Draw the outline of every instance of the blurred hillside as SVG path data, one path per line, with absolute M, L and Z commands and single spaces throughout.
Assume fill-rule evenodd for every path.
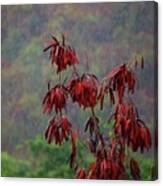
M 15 147 L 20 144 L 23 144 L 25 140 L 34 138 L 37 134 L 43 134 L 48 122 L 48 117 L 42 114 L 41 102 L 47 90 L 47 82 L 52 79 L 53 85 L 57 83 L 58 79 L 55 73 L 56 69 L 51 67 L 47 54 L 43 54 L 43 49 L 47 40 L 50 38 L 50 34 L 53 34 L 60 38 L 61 33 L 65 33 L 68 41 L 76 50 L 80 61 L 78 68 L 80 72 L 91 72 L 102 78 L 116 65 L 130 61 L 134 59 L 136 55 L 143 55 L 145 60 L 145 69 L 137 72 L 139 81 L 136 92 L 133 99 L 139 108 L 140 115 L 153 132 L 154 124 L 153 119 L 154 111 L 154 39 L 153 35 L 154 21 L 154 3 L 138 2 L 140 3 L 111 3 L 89 4 L 41 5 L 24 5 L 2 6 L 2 46 L 1 53 L 2 75 L 2 151 L 6 151 L 11 154 L 15 154 Z M 68 113 L 74 125 L 81 127 L 89 113 L 86 114 L 75 105 L 68 104 Z M 101 116 L 109 117 L 109 113 L 112 109 L 108 103 L 104 115 L 97 110 Z M 70 74 L 71 70 L 65 71 L 65 78 Z

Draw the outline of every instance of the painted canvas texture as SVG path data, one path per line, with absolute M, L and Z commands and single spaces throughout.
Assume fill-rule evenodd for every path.
M 149 181 L 157 179 L 157 160 L 158 138 L 157 113 L 157 31 L 158 24 L 157 9 L 157 3 L 151 1 L 141 2 L 125 2 L 57 4 L 19 5 L 1 5 L 2 22 L 1 31 L 1 63 L 2 83 L 1 140 L 1 161 L 2 167 L 0 176 L 7 177 L 55 178 L 66 179 L 121 180 L 136 180 Z

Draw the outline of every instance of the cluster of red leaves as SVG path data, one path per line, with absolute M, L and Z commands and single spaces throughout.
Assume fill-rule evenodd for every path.
M 61 112 L 61 110 L 65 107 L 66 103 L 66 100 L 68 96 L 68 92 L 66 88 L 62 85 L 56 85 L 56 86 L 52 88 L 49 90 L 48 91 L 45 96 L 43 100 L 44 112 L 45 113 L 49 113 L 51 112 L 54 107 L 56 112 L 56 113 Z
M 78 102 L 79 105 L 84 107 L 84 108 L 88 107 L 92 107 L 92 108 L 96 105 L 97 101 L 98 87 L 98 81 L 96 76 L 92 74 L 83 74 L 82 77 L 78 77 L 71 80 L 71 82 L 69 82 L 69 84 L 68 88 L 73 101 L 74 102 Z
M 134 93 L 134 91 L 136 80 L 135 75 L 132 70 L 127 67 L 126 64 L 123 64 L 113 69 L 104 80 L 101 86 L 100 91 L 98 98 L 101 102 L 101 109 L 103 106 L 104 95 L 109 93 L 110 99 L 110 101 L 113 105 L 115 102 L 115 93 L 117 94 L 118 98 L 118 102 L 121 103 L 122 103 L 122 99 L 124 95 L 125 89 L 127 86 L 128 88 L 128 92 L 130 93 Z
M 69 137 L 71 138 L 71 142 L 72 148 L 70 158 L 70 167 L 74 167 L 73 166 L 75 162 L 76 154 L 76 146 L 77 134 L 76 132 L 72 130 L 72 126 L 68 119 L 65 115 L 61 115 L 63 116 L 56 116 L 54 117 L 50 120 L 48 128 L 46 130 L 45 134 L 45 138 L 49 144 L 50 143 L 54 140 L 55 144 L 57 144 L 61 145 L 65 139 L 66 141 L 70 138 Z
M 143 152 L 145 147 L 148 151 L 151 147 L 151 137 L 149 129 L 148 129 L 143 121 L 138 118 L 138 115 L 137 110 L 133 104 L 131 103 L 125 103 L 121 104 L 118 104 L 114 115 L 115 123 L 115 127 L 114 129 L 116 134 L 125 140 L 126 140 L 127 144 L 134 150 L 132 151 L 137 151 L 140 147 L 141 152 Z
M 77 58 L 75 50 L 70 46 L 65 44 L 65 38 L 63 34 L 62 36 L 62 43 L 61 43 L 53 36 L 52 35 L 52 40 L 50 40 L 49 45 L 44 49 L 44 53 L 45 52 L 50 49 L 50 57 L 52 66 L 54 64 L 58 65 L 57 66 L 57 73 L 58 73 L 67 68 L 68 64 L 69 66 L 74 65 L 79 63 L 78 58 Z
M 119 162 L 113 159 L 97 159 L 96 162 L 92 163 L 89 168 L 87 177 L 89 179 L 115 179 L 113 180 L 118 179 L 123 179 L 124 175 L 124 167 L 119 164 Z
M 112 141 L 108 149 L 107 148 L 107 153 L 105 154 L 102 147 L 98 149 L 95 155 L 96 161 L 90 164 L 90 165 L 88 168 L 88 170 L 86 170 L 82 168 L 77 170 L 77 172 L 76 177 L 80 179 L 86 178 L 89 179 L 125 179 L 126 175 L 125 174 L 125 169 L 123 164 L 124 160 L 124 149 L 123 144 L 119 143 L 115 140 L 112 140 Z M 118 149 L 117 147 L 118 145 Z
M 71 133 L 71 126 L 72 126 L 70 122 L 69 122 L 67 117 L 63 115 L 61 116 L 56 116 L 54 117 L 50 120 L 48 128 L 47 128 L 45 133 L 45 137 L 48 143 L 51 143 L 53 139 L 56 142 L 54 143 L 61 145 L 64 140 L 68 140 L 68 137 Z

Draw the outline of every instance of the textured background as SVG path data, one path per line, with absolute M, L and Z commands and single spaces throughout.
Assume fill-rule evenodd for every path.
M 102 78 L 117 64 L 125 63 L 133 60 L 137 56 L 143 55 L 145 60 L 145 69 L 137 71 L 138 79 L 139 79 L 137 89 L 133 99 L 139 108 L 140 114 L 149 127 L 152 132 L 154 128 L 154 62 L 154 17 L 154 2 L 149 3 L 142 2 L 138 3 L 111 3 L 89 4 L 42 5 L 2 6 L 2 26 L 1 30 L 2 36 L 1 62 L 2 66 L 2 149 L 11 155 L 18 157 L 25 153 L 25 147 L 21 149 L 22 153 L 16 150 L 19 145 L 23 145 L 26 140 L 33 139 L 38 133 L 42 135 L 47 125 L 48 117 L 42 114 L 41 102 L 47 90 L 47 82 L 51 79 L 55 85 L 58 80 L 55 73 L 55 68 L 52 68 L 48 59 L 48 55 L 42 52 L 45 43 L 51 33 L 59 37 L 61 33 L 65 33 L 70 44 L 76 49 L 80 62 L 79 68 L 80 72 L 91 72 Z M 74 125 L 81 127 L 89 113 L 85 114 L 77 106 L 69 104 L 68 109 L 68 113 L 72 119 Z M 109 117 L 111 107 L 108 103 L 104 114 L 100 113 L 101 117 Z M 146 156 L 153 158 L 153 153 L 151 150 Z M 65 72 L 66 77 L 70 74 L 70 70 Z

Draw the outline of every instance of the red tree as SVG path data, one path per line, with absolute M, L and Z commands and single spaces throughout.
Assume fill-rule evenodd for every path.
M 151 137 L 150 132 L 146 125 L 139 117 L 137 109 L 132 100 L 128 100 L 126 95 L 134 93 L 137 80 L 134 71 L 139 64 L 142 69 L 144 66 L 144 60 L 142 56 L 141 61 L 135 61 L 134 64 L 123 64 L 115 68 L 100 82 L 95 75 L 86 73 L 82 75 L 78 73 L 75 65 L 79 63 L 75 50 L 70 46 L 66 44 L 64 35 L 62 35 L 62 42 L 59 42 L 56 37 L 52 36 L 52 39 L 44 50 L 44 52 L 50 50 L 50 54 L 51 64 L 57 66 L 57 74 L 61 77 L 61 71 L 64 71 L 67 67 L 72 66 L 72 76 L 65 84 L 58 84 L 53 87 L 48 86 L 48 90 L 43 100 L 43 107 L 44 113 L 50 113 L 55 110 L 55 116 L 50 120 L 49 125 L 45 133 L 45 137 L 48 143 L 54 142 L 60 145 L 66 140 L 70 141 L 72 148 L 69 161 L 70 167 L 76 172 L 76 178 L 85 179 L 127 179 L 126 164 L 130 169 L 133 179 L 140 179 L 140 169 L 138 163 L 125 152 L 127 148 L 143 153 L 144 149 L 150 150 L 151 146 Z M 84 132 L 88 133 L 89 141 L 87 145 L 88 150 L 93 154 L 95 161 L 91 163 L 87 169 L 81 168 L 76 159 L 77 153 L 76 139 L 79 137 L 77 131 L 73 127 L 67 116 L 63 114 L 67 101 L 70 97 L 73 102 L 77 102 L 82 109 L 88 108 L 91 110 L 92 114 L 86 122 Z M 94 110 L 97 104 L 101 104 L 101 109 L 103 109 L 104 96 L 109 96 L 109 99 L 114 111 L 110 119 L 114 121 L 113 138 L 105 138 L 105 135 L 100 130 L 100 120 Z

